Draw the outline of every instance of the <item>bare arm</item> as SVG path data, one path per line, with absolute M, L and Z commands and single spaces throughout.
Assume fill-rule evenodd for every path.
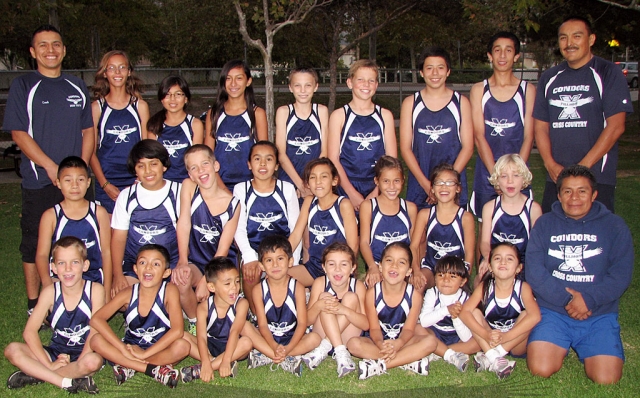
M 276 126 L 275 143 L 279 152 L 279 161 L 281 169 L 285 171 L 301 194 L 305 189 L 305 187 L 301 177 L 297 172 L 293 164 L 286 153 L 287 147 L 286 135 L 287 121 L 289 114 L 289 109 L 286 105 L 278 108 L 276 114 Z
M 537 148 L 543 160 L 546 169 L 553 182 L 555 182 L 559 174 L 562 170 L 563 166 L 557 163 L 553 157 L 551 148 L 549 123 L 534 118 L 534 132 Z
M 360 220 L 359 224 L 360 230 L 360 252 L 368 268 L 366 277 L 365 279 L 368 286 L 372 286 L 376 283 L 380 281 L 380 270 L 374 259 L 372 251 L 370 247 L 371 219 L 372 204 L 370 200 L 365 200 L 361 205 L 359 214 Z
M 189 179 L 185 179 L 180 193 L 181 198 L 180 203 L 180 212 L 176 227 L 178 248 L 179 256 L 177 266 L 186 266 L 188 263 L 190 233 L 192 225 L 191 220 L 191 203 L 192 197 L 195 187 L 195 183 Z
M 364 198 L 353 186 L 349 180 L 347 175 L 340 161 L 340 142 L 342 133 L 342 129 L 345 121 L 345 114 L 344 109 L 340 108 L 332 112 L 329 123 L 329 131 L 327 147 L 329 159 L 334 163 L 339 175 L 340 185 L 344 190 L 352 203 L 354 208 L 358 209 Z
M 522 282 L 521 293 L 521 298 L 525 307 L 524 316 L 517 322 L 515 324 L 512 329 L 504 333 L 502 337 L 503 343 L 514 339 L 526 333 L 529 333 L 533 328 L 541 319 L 541 315 L 539 307 L 533 295 L 533 293 L 530 287 L 526 282 Z
M 470 102 L 472 114 L 473 132 L 474 139 L 478 152 L 480 158 L 487 169 L 491 172 L 494 166 L 494 157 L 491 149 L 485 137 L 485 124 L 482 106 L 483 83 L 475 83 L 470 92 Z
M 295 293 L 295 297 L 297 314 L 297 319 L 296 328 L 294 333 L 289 343 L 285 347 L 285 351 L 287 355 L 300 341 L 306 332 L 307 324 L 307 313 L 306 300 L 305 287 L 301 283 L 296 281 Z
M 191 125 L 193 132 L 193 136 L 192 140 L 194 145 L 199 144 L 203 144 L 204 140 L 204 127 L 201 121 L 201 120 L 196 117 L 194 117 L 191 123 Z
M 12 138 L 25 156 L 38 165 L 44 168 L 48 176 L 52 183 L 56 181 L 58 165 L 50 158 L 46 155 L 32 137 L 25 131 L 13 130 L 12 133 Z M 84 150 L 84 138 L 83 140 L 83 152 Z
M 149 108 L 147 102 L 140 98 L 139 97 L 138 101 L 138 113 L 140 117 L 141 139 L 147 139 L 147 125 L 150 115 Z
M 321 133 L 320 131 L 321 139 L 321 152 L 320 157 L 328 157 L 327 141 L 329 124 L 329 115 L 328 108 L 324 105 L 318 104 L 318 115 L 320 120 L 321 128 Z
M 82 144 L 81 157 L 88 165 L 94 153 L 96 148 L 95 133 L 95 128 L 91 127 L 82 130 Z
M 475 310 L 482 299 L 482 288 L 476 288 L 470 297 L 463 305 L 462 310 L 459 315 L 459 317 L 466 326 L 471 330 L 473 334 L 478 336 L 486 341 L 490 341 L 490 331 L 486 330 L 475 318 L 472 312 Z
M 268 127 L 266 113 L 264 109 L 257 106 L 255 109 L 256 137 L 258 141 L 264 140 L 268 140 Z
M 310 205 L 314 197 L 313 196 L 309 196 L 305 198 L 305 199 L 301 207 L 299 216 L 296 222 L 295 228 L 293 230 L 290 234 L 288 238 L 290 243 L 293 248 L 297 247 L 300 243 L 302 239 L 304 231 L 307 225 Z
M 111 239 L 112 272 L 113 273 L 111 295 L 113 297 L 121 290 L 127 287 L 128 285 L 122 269 L 125 247 L 128 234 L 128 230 L 121 230 L 113 229 Z
M 47 314 L 53 307 L 54 295 L 54 289 L 53 285 L 49 285 L 42 290 L 37 303 L 31 315 L 28 319 L 23 334 L 23 338 L 26 344 L 37 359 L 42 364 L 49 367 L 52 362 L 47 353 L 44 349 L 38 332 L 40 327 L 46 318 Z
M 464 171 L 473 154 L 474 146 L 474 130 L 472 120 L 471 107 L 469 102 L 466 97 L 461 96 L 460 100 L 461 108 L 461 123 L 459 128 L 461 144 L 461 149 L 453 165 L 454 169 L 460 173 Z
M 347 243 L 354 252 L 357 258 L 358 252 L 359 239 L 358 236 L 358 229 L 357 220 L 355 215 L 355 211 L 350 201 L 346 200 L 342 200 L 340 204 L 340 211 L 342 216 L 346 237 Z
M 535 103 L 536 89 L 534 85 L 528 82 L 525 100 L 526 102 L 524 122 L 524 128 L 523 143 L 519 153 L 522 159 L 526 162 L 528 161 L 533 145 L 534 137 L 533 129 L 534 129 L 533 111 L 534 103 Z
M 178 288 L 169 282 L 166 287 L 164 303 L 169 316 L 170 324 L 169 330 L 154 344 L 144 351 L 144 358 L 148 358 L 153 356 L 168 348 L 171 344 L 182 337 L 184 333 L 184 323 L 182 315 L 182 309 L 180 305 L 180 300 Z
M 101 252 L 103 275 L 104 281 L 103 286 L 106 293 L 103 303 L 104 305 L 104 300 L 109 301 L 111 297 L 112 277 L 113 276 L 111 250 L 111 233 L 109 213 L 101 206 L 98 206 L 96 211 L 99 225 L 99 236 L 101 247 Z
M 40 221 L 38 239 L 35 261 L 38 273 L 42 283 L 43 288 L 48 286 L 53 283 L 50 273 L 50 255 L 52 239 L 55 227 L 56 221 L 55 213 L 53 208 L 44 211 Z
M 475 233 L 475 221 L 473 217 L 470 212 L 464 212 L 462 219 L 462 224 L 464 236 L 465 254 L 465 260 L 469 265 L 469 269 L 473 268 L 475 253 L 476 236 Z
M 218 243 L 218 248 L 215 255 L 218 256 L 227 256 L 230 248 L 233 243 L 235 233 L 236 233 L 239 220 L 240 216 L 240 203 L 238 202 L 236 207 L 234 208 L 233 215 L 227 222 L 224 227 Z
M 410 171 L 416 179 L 419 184 L 429 196 L 431 189 L 431 183 L 423 173 L 412 149 L 414 134 L 412 118 L 413 106 L 413 96 L 409 96 L 403 100 L 400 117 L 400 127 L 399 131 L 400 141 L 400 151 L 404 161 Z
M 393 157 L 397 158 L 398 154 L 396 134 L 395 127 L 395 123 L 393 115 L 388 109 L 382 108 L 382 111 L 381 111 L 384 123 L 384 129 L 383 133 L 385 138 L 385 154 Z
M 208 146 L 213 150 L 215 150 L 215 138 L 213 134 L 212 135 L 213 127 L 213 126 L 211 118 L 211 114 L 212 110 L 210 109 L 209 109 L 206 114 L 204 134 L 204 144 Z

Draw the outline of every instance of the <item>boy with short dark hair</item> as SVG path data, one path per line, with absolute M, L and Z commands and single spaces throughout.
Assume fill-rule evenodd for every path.
M 85 245 L 80 239 L 69 236 L 59 239 L 53 246 L 51 267 L 61 279 L 55 283 L 46 286 L 42 291 L 38 302 L 23 331 L 24 343 L 12 342 L 5 348 L 4 355 L 9 361 L 20 369 L 10 376 L 7 382 L 8 389 L 16 389 L 46 381 L 73 393 L 84 391 L 91 394 L 98 394 L 98 389 L 91 376 L 101 368 L 103 362 L 102 358 L 91 350 L 87 342 L 94 336 L 89 324 L 92 314 L 103 306 L 105 294 L 102 285 L 83 279 L 82 274 L 90 266 Z M 50 345 L 43 348 L 38 331 L 46 317 L 54 333 Z
M 91 324 L 97 332 L 92 341 L 92 348 L 106 359 L 115 363 L 113 367 L 115 379 L 118 385 L 133 377 L 136 371 L 144 373 L 170 388 L 175 388 L 179 378 L 179 371 L 171 367 L 189 354 L 190 343 L 183 339 L 184 328 L 178 290 L 176 286 L 163 280 L 172 274 L 169 266 L 170 256 L 167 249 L 157 244 L 147 244 L 140 248 L 136 262 L 133 267 L 139 282 L 121 291 L 93 317 Z M 125 336 L 121 341 L 106 322 L 123 306 L 126 307 L 124 314 L 125 320 Z

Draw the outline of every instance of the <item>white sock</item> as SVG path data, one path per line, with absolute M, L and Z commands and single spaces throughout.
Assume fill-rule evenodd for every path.
M 485 352 L 485 356 L 489 359 L 490 363 L 494 363 L 497 358 L 501 357 L 501 356 L 497 350 L 496 351 L 496 347 Z
M 449 362 L 451 358 L 455 353 L 455 351 L 449 348 L 449 349 L 446 350 L 443 357 L 445 361 Z
M 327 353 L 329 353 L 333 347 L 331 343 L 326 339 L 322 339 L 322 340 L 319 346 L 322 350 L 322 352 Z M 342 347 L 344 347 L 343 345 Z
M 344 345 L 339 345 L 334 348 L 334 352 L 347 351 L 348 353 L 346 346 Z
M 64 378 L 62 379 L 61 388 L 67 388 L 72 386 L 72 379 L 70 378 Z
M 188 318 L 188 321 L 193 324 L 195 324 L 197 320 L 197 318 Z
M 507 355 L 508 353 L 503 347 L 502 345 L 499 345 L 494 348 L 499 354 L 501 358 Z

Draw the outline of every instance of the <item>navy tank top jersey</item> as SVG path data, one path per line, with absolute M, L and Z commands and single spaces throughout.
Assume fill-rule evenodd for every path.
M 531 227 L 531 218 L 530 214 L 533 201 L 529 197 L 526 201 L 520 213 L 516 215 L 507 214 L 501 207 L 501 198 L 499 195 L 495 201 L 493 214 L 491 222 L 491 246 L 503 242 L 509 242 L 518 248 L 521 263 L 524 264 L 526 248 L 528 243 Z M 522 271 L 520 274 L 523 275 Z
M 226 223 L 234 216 L 235 212 L 239 210 L 239 201 L 236 197 L 232 197 L 228 204 L 227 208 L 222 214 L 212 215 L 206 203 L 202 197 L 199 187 L 196 187 L 191 204 L 191 221 L 192 227 L 190 232 L 188 261 L 197 266 L 204 274 L 204 267 L 215 255 L 218 249 L 219 241 Z M 227 257 L 237 265 L 237 247 L 232 242 Z
M 184 159 L 184 154 L 189 147 L 193 145 L 193 135 L 192 122 L 194 117 L 187 114 L 185 120 L 177 126 L 171 126 L 163 125 L 163 129 L 161 135 L 157 138 L 167 150 L 170 156 L 171 165 L 164 174 L 165 179 L 181 183 L 186 178 L 188 178 L 188 173 L 185 166 Z
M 453 320 L 451 316 L 446 316 L 438 322 L 431 326 L 438 330 L 440 334 L 447 335 L 456 335 L 457 333 L 455 329 L 453 324 Z M 434 307 L 434 311 L 442 307 L 441 298 L 440 299 L 441 294 L 437 287 L 434 287 L 436 294 L 436 299 Z M 467 301 L 468 297 L 467 293 L 460 289 L 458 291 L 458 297 L 456 301 L 458 301 L 463 304 Z
M 423 174 L 428 178 L 435 167 L 442 163 L 454 164 L 462 148 L 460 133 L 461 115 L 460 94 L 454 91 L 450 101 L 446 106 L 439 110 L 433 111 L 426 107 L 419 91 L 414 94 L 414 100 L 412 116 L 413 135 L 412 146 L 412 151 L 418 163 Z M 406 199 L 415 203 L 420 208 L 429 207 L 426 203 L 427 194 L 410 171 L 409 174 Z M 460 205 L 464 206 L 467 202 L 467 191 L 466 172 L 463 171 L 460 176 L 461 189 L 460 198 Z
M 496 300 L 495 293 L 495 281 L 491 279 L 488 289 L 488 299 L 484 311 L 485 318 L 492 329 L 497 329 L 503 332 L 511 330 L 515 324 L 519 315 L 525 308 L 521 298 L 522 281 L 516 279 L 514 283 L 512 294 L 506 307 L 501 307 Z
M 90 200 L 87 213 L 84 218 L 77 220 L 68 218 L 59 204 L 55 205 L 54 209 L 56 216 L 56 224 L 52 238 L 52 247 L 55 242 L 62 237 L 67 236 L 73 236 L 82 240 L 87 248 L 87 258 L 90 262 L 90 268 L 84 273 L 82 278 L 103 284 L 104 277 L 102 267 L 102 251 L 99 233 L 100 229 L 96 213 L 96 204 Z
M 222 343 L 226 343 L 229 337 L 229 333 L 232 325 L 235 320 L 236 312 L 237 298 L 235 303 L 229 307 L 224 317 L 220 318 L 216 308 L 213 295 L 211 295 L 208 300 L 207 332 L 207 340 L 215 340 Z
M 388 215 L 382 213 L 378 204 L 377 198 L 373 198 L 371 201 L 372 212 L 371 213 L 370 246 L 374 260 L 378 263 L 380 262 L 382 253 L 385 247 L 391 243 L 401 241 L 410 244 L 411 221 L 408 213 L 406 201 L 400 197 L 400 203 L 399 210 L 396 214 Z
M 272 299 L 269 285 L 267 279 L 263 279 L 262 284 L 263 301 L 268 327 L 276 342 L 282 345 L 287 345 L 293 336 L 297 325 L 297 314 L 295 294 L 296 280 L 289 277 L 287 292 L 287 296 L 281 306 L 276 306 Z
M 127 107 L 119 110 L 111 108 L 104 99 L 99 100 L 101 112 L 97 127 L 97 148 L 96 153 L 104 174 L 109 182 L 122 190 L 134 183 L 136 177 L 129 173 L 127 166 L 127 158 L 132 147 L 141 140 L 142 133 L 140 117 L 137 108 L 137 102 L 133 98 Z
M 326 275 L 324 276 L 325 284 L 324 292 L 327 292 L 335 296 L 337 296 L 331 285 L 329 278 Z M 352 292 L 355 293 L 356 291 L 356 287 L 357 279 L 353 277 L 349 277 L 348 288 L 348 292 Z
M 263 194 L 255 191 L 250 181 L 243 182 L 246 194 L 245 199 L 245 204 L 247 215 L 247 231 L 249 242 L 252 248 L 257 251 L 260 242 L 267 236 L 276 235 L 289 236 L 290 232 L 288 222 L 288 213 L 287 202 L 283 192 L 283 185 L 288 183 L 280 180 L 276 180 L 275 188 L 273 192 L 269 194 Z
M 434 206 L 429 215 L 426 234 L 427 243 L 426 256 L 422 259 L 421 268 L 427 268 L 433 272 L 437 260 L 447 255 L 454 255 L 464 260 L 465 256 L 464 239 L 464 232 L 462 224 L 462 220 L 465 210 L 461 207 L 451 223 L 446 225 L 441 224 L 437 218 L 437 212 Z
M 124 275 L 134 276 L 133 265 L 136 261 L 139 248 L 146 244 L 158 244 L 163 246 L 170 252 L 170 265 L 171 269 L 175 268 L 178 258 L 178 252 L 176 228 L 176 224 L 178 217 L 177 201 L 178 197 L 179 183 L 166 181 L 171 185 L 166 198 L 160 205 L 152 209 L 147 209 L 138 204 L 137 193 L 137 185 L 131 186 L 126 207 L 127 211 L 130 216 L 130 225 L 127 237 L 123 267 Z
M 382 115 L 382 108 L 377 104 L 373 113 L 365 116 L 354 113 L 348 104 L 343 107 L 345 114 L 345 122 L 341 133 L 340 152 L 340 162 L 349 179 L 360 194 L 366 197 L 375 187 L 374 178 L 374 167 L 378 159 L 385 154 L 384 121 Z
M 92 281 L 85 281 L 82 295 L 80 300 L 75 309 L 69 310 L 65 307 L 63 295 L 60 282 L 54 283 L 54 301 L 52 309 L 46 319 L 50 323 L 53 333 L 50 345 L 54 352 L 69 354 L 72 358 L 80 355 L 83 349 L 90 332 L 90 328 L 89 324 L 92 316 Z
M 318 104 L 312 104 L 312 110 L 310 116 L 306 119 L 301 119 L 295 112 L 293 104 L 288 105 L 289 111 L 286 127 L 286 155 L 292 163 L 297 173 L 301 178 L 305 165 L 310 161 L 319 158 L 321 153 L 321 126 L 318 111 Z M 278 177 L 284 181 L 292 182 L 290 176 L 281 168 Z
M 308 250 L 309 252 L 309 260 L 306 266 L 312 276 L 315 278 L 324 274 L 321 261 L 323 252 L 326 247 L 335 241 L 346 242 L 346 235 L 343 221 L 340 209 L 340 203 L 346 197 L 339 196 L 330 208 L 323 210 L 319 206 L 317 197 L 314 198 L 310 205 L 307 224 L 309 233 L 310 246 Z
M 217 127 L 215 135 L 216 139 L 214 154 L 216 159 L 220 163 L 219 176 L 231 192 L 235 184 L 252 179 L 252 174 L 247 165 L 248 160 L 251 148 L 256 141 L 254 134 L 252 134 L 252 129 L 250 117 L 246 111 L 239 115 L 235 116 L 227 115 L 223 110 L 217 122 Z
M 123 339 L 123 343 L 136 345 L 144 349 L 148 348 L 157 342 L 171 327 L 169 316 L 164 304 L 167 282 L 163 281 L 156 296 L 155 300 L 146 316 L 142 316 L 139 311 L 139 284 L 132 285 L 132 292 L 129 304 L 124 314 L 125 320 L 125 335 Z
M 484 136 L 492 151 L 494 162 L 503 155 L 511 153 L 520 153 L 524 138 L 524 119 L 525 115 L 527 82 L 521 81 L 519 86 L 514 95 L 510 100 L 503 102 L 499 101 L 492 96 L 488 81 L 484 80 L 484 85 L 482 101 L 482 109 L 484 117 L 485 131 Z M 490 172 L 478 156 L 476 162 L 474 184 L 474 191 L 487 191 L 492 192 L 495 190 L 488 181 Z
M 412 306 L 413 285 L 406 283 L 404 295 L 401 301 L 397 306 L 393 307 L 388 306 L 384 299 L 382 289 L 382 281 L 374 285 L 375 306 L 379 322 L 383 335 L 383 339 L 396 339 L 400 334 Z

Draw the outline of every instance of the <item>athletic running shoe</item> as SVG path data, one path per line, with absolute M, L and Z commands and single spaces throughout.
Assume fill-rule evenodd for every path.
M 478 372 L 490 370 L 490 368 L 492 364 L 483 352 L 478 352 L 474 357 L 474 367 L 477 373 Z
M 310 352 L 302 356 L 302 360 L 307 366 L 310 370 L 314 370 L 322 361 L 328 357 L 328 352 L 323 349 L 321 345 L 314 349 Z
M 469 357 L 467 354 L 460 352 L 455 352 L 447 362 L 453 365 L 459 370 L 464 373 L 469 363 Z
M 197 365 L 187 366 L 180 369 L 180 376 L 183 383 L 187 383 L 197 379 L 200 379 L 201 364 L 195 364 Z
M 411 371 L 420 375 L 427 376 L 429 373 L 429 360 L 427 356 L 421 359 L 408 364 L 399 366 L 400 369 Z
M 428 357 L 430 363 L 443 359 L 442 357 L 434 353 L 432 353 L 427 356 L 427 359 Z
M 196 323 L 189 322 L 188 333 L 194 336 L 196 336 Z
M 387 373 L 386 370 L 386 363 L 382 359 L 376 360 L 368 359 L 364 359 L 359 362 L 358 367 L 358 374 L 360 380 L 364 380 L 373 376 L 379 375 Z
M 31 376 L 21 371 L 16 371 L 10 375 L 7 381 L 7 389 L 17 389 L 22 388 L 29 385 L 34 385 L 43 383 L 44 381 Z
M 175 388 L 180 378 L 180 372 L 167 365 L 157 366 L 152 370 L 155 380 L 166 386 L 170 388 Z
M 249 354 L 247 364 L 248 362 L 248 369 L 251 369 L 267 365 L 272 363 L 271 359 L 254 348 Z
M 508 377 L 513 371 L 515 367 L 516 363 L 515 361 L 510 361 L 503 357 L 499 357 L 494 361 L 489 369 L 495 373 L 500 380 L 504 379 Z
M 92 377 L 87 375 L 86 377 L 72 379 L 72 385 L 63 389 L 70 393 L 75 394 L 81 391 L 90 394 L 98 394 L 99 391 Z
M 341 349 L 343 350 L 334 351 L 333 357 L 337 363 L 337 367 L 338 377 L 340 378 L 356 370 L 356 363 L 352 360 L 351 355 L 347 349 Z
M 233 377 L 233 378 L 237 377 L 238 369 L 238 362 L 236 361 L 232 361 L 230 365 L 231 371 L 230 376 L 228 377 Z
M 302 360 L 300 356 L 287 356 L 283 361 L 279 363 L 274 367 L 272 362 L 271 370 L 274 371 L 279 367 L 285 371 L 293 374 L 301 378 L 302 368 Z
M 135 374 L 135 370 L 119 365 L 118 366 L 117 364 L 113 366 L 113 371 L 114 375 L 117 385 L 120 385 L 126 381 L 132 378 Z

